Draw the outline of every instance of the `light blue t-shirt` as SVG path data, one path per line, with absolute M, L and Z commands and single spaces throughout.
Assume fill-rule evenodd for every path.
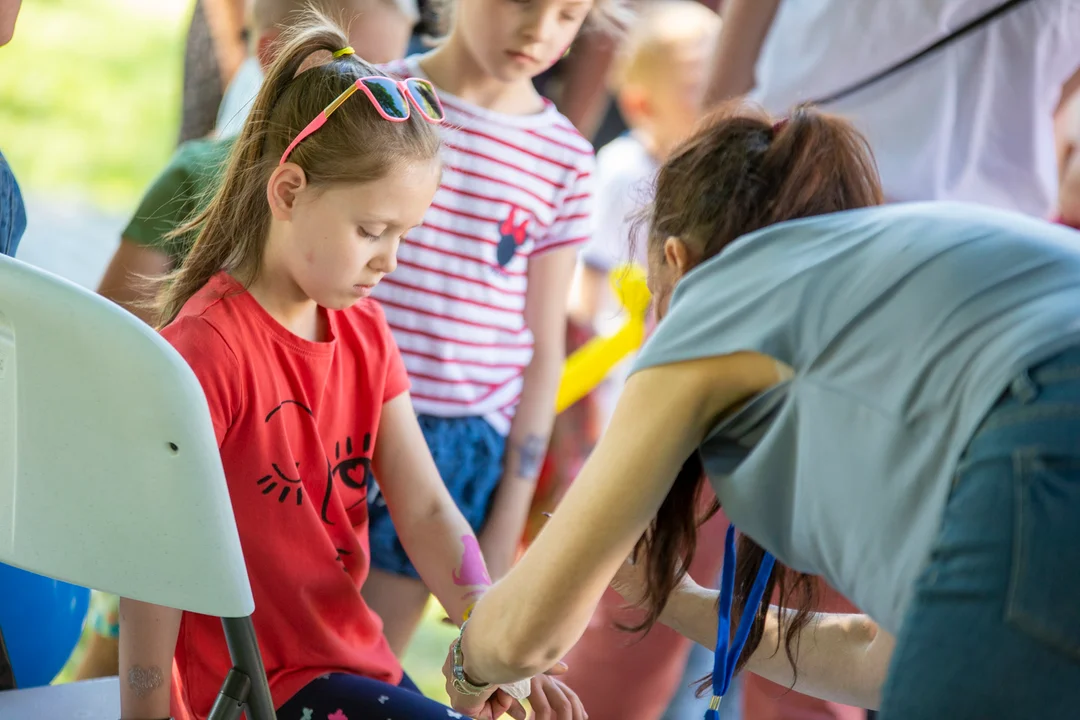
M 793 367 L 795 375 L 713 430 L 701 449 L 707 472 L 730 521 L 793 569 L 818 574 L 892 633 L 898 631 L 915 581 L 937 533 L 957 461 L 984 416 L 1018 372 L 1080 341 L 1080 233 L 1042 221 L 972 205 L 942 203 L 897 205 L 846 212 L 778 224 L 743 237 L 683 277 L 673 296 L 669 310 L 637 359 L 635 369 L 746 350 L 767 354 Z

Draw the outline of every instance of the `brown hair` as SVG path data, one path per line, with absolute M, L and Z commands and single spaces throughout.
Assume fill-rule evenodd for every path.
M 242 131 L 236 141 L 218 188 L 204 210 L 170 235 L 176 237 L 195 236 L 195 242 L 180 268 L 165 278 L 157 303 L 159 327 L 172 321 L 190 297 L 218 272 L 225 269 L 246 287 L 258 277 L 271 217 L 266 198 L 267 183 L 287 146 L 311 120 L 360 77 L 382 74 L 354 54 L 332 59 L 332 53 L 349 45 L 345 32 L 326 15 L 310 5 L 298 21 L 282 33 L 277 58 L 269 70 Z M 436 129 L 415 111 L 405 123 L 384 121 L 364 94 L 358 93 L 339 108 L 322 128 L 302 141 L 292 152 L 288 161 L 300 165 L 313 189 L 337 183 L 364 183 L 376 181 L 405 164 L 437 158 L 440 145 Z
M 769 225 L 795 219 L 882 204 L 883 198 L 876 167 L 868 143 L 848 122 L 804 106 L 796 108 L 787 119 L 777 122 L 762 111 L 740 103 L 720 108 L 706 120 L 695 135 L 679 147 L 658 173 L 655 199 L 647 214 L 650 259 L 663 263 L 663 243 L 671 236 L 686 242 L 700 263 L 716 255 L 735 239 Z M 667 598 L 685 574 L 695 549 L 700 495 L 704 490 L 705 479 L 701 457 L 696 452 L 687 459 L 636 552 L 647 557 L 646 620 L 634 630 L 646 629 L 655 623 Z M 794 669 L 800 630 L 808 624 L 817 605 L 817 580 L 812 576 L 796 573 L 778 563 L 771 573 L 762 604 L 736 668 L 741 670 L 761 641 L 769 600 L 777 590 L 779 604 L 796 612 L 781 614 L 780 640 Z M 734 590 L 733 624 L 737 622 L 764 557 L 764 550 L 744 534 L 739 537 Z M 720 507 L 715 503 L 710 515 Z

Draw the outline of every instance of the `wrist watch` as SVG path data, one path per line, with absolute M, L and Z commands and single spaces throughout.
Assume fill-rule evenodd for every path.
M 478 696 L 483 694 L 491 688 L 490 684 L 477 685 L 470 681 L 466 675 L 463 667 L 464 661 L 462 650 L 462 642 L 467 620 L 461 627 L 458 637 L 453 646 L 453 652 L 452 685 L 457 692 L 469 696 Z

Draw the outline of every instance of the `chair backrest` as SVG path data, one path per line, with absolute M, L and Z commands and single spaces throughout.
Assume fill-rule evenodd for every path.
M 206 401 L 198 381 L 181 356 L 151 328 L 112 303 L 65 280 L 13 259 L 0 256 L 0 562 L 61 580 L 148 602 L 215 616 L 242 617 L 252 613 L 254 605 Z

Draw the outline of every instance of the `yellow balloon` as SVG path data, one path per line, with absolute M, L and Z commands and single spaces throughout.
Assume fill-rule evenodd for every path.
M 645 271 L 637 264 L 628 264 L 614 269 L 609 276 L 612 289 L 620 304 L 626 310 L 627 319 L 624 325 L 612 335 L 594 338 L 580 348 L 567 359 L 556 400 L 556 411 L 561 412 L 585 396 L 601 384 L 614 367 L 622 360 L 641 347 L 645 337 L 647 315 L 651 298 L 647 287 Z

